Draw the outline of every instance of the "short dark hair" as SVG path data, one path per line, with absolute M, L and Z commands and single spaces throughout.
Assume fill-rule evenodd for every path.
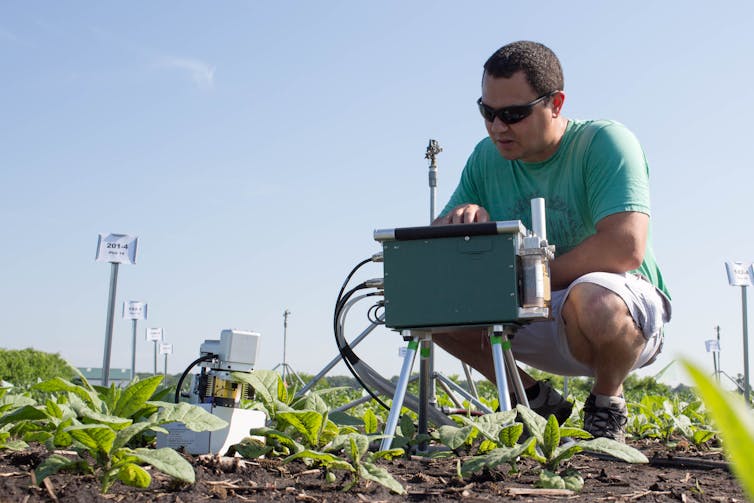
M 556 90 L 564 90 L 564 82 L 562 69 L 559 60 L 552 50 L 540 43 L 529 41 L 518 41 L 506 45 L 494 52 L 484 64 L 484 74 L 496 78 L 509 78 L 519 71 L 523 71 L 529 84 L 538 95 L 543 95 Z

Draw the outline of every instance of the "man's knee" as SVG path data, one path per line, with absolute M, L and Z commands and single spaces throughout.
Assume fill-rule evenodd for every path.
M 579 283 L 571 289 L 562 309 L 562 315 L 567 334 L 576 334 L 586 339 L 593 345 L 608 341 L 621 334 L 642 335 L 635 323 L 624 300 L 615 292 L 594 283 Z

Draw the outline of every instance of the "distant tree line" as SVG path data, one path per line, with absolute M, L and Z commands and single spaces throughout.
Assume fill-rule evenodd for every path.
M 71 380 L 76 374 L 75 370 L 58 354 L 52 354 L 28 348 L 21 350 L 12 350 L 0 349 L 0 379 L 20 388 L 27 388 L 35 383 L 57 377 Z

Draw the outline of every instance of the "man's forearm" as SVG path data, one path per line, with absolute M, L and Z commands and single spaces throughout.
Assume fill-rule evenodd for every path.
M 638 268 L 642 263 L 645 249 L 648 224 L 648 215 L 628 212 L 608 216 L 597 224 L 597 233 L 587 238 L 566 254 L 557 257 L 550 263 L 551 279 L 552 290 L 565 289 L 570 283 L 579 277 L 591 272 L 605 272 L 622 273 Z

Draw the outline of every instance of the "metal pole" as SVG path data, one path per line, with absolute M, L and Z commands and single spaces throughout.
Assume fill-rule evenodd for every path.
M 719 385 L 720 379 L 720 375 L 722 371 L 720 361 L 720 354 L 721 350 L 720 341 L 720 327 L 719 324 L 716 328 L 717 336 L 718 347 L 717 348 L 718 350 L 715 355 L 716 361 L 716 378 Z
M 285 309 L 283 314 L 284 320 L 284 330 L 283 335 L 284 339 L 283 344 L 283 352 L 282 375 L 283 383 L 287 384 L 286 376 L 287 370 L 286 352 L 287 342 L 287 317 L 291 314 L 289 310 Z
M 137 326 L 137 319 L 133 318 L 132 321 L 132 344 L 131 373 L 131 377 L 130 375 L 131 380 L 134 380 L 136 375 L 135 372 L 135 356 L 136 348 Z
M 428 406 L 436 407 L 436 391 L 434 379 L 434 361 L 433 344 L 430 337 L 421 341 L 420 354 L 420 376 L 418 426 L 419 435 L 428 433 Z M 426 151 L 425 158 L 430 161 L 428 177 L 428 183 L 430 191 L 430 225 L 434 221 L 436 213 L 437 169 L 436 157 L 442 150 L 437 140 L 430 139 Z M 419 450 L 425 450 L 426 445 L 420 445 Z
M 115 300 L 117 284 L 117 278 L 119 263 L 111 262 L 111 271 L 109 293 L 108 308 L 106 326 L 106 331 L 104 351 L 102 371 L 102 385 L 106 387 L 108 386 L 110 366 L 110 362 L 112 339 L 114 319 Z
M 748 333 L 747 310 L 747 302 L 746 285 L 741 285 L 742 299 L 743 332 L 744 369 L 744 396 L 747 404 L 751 404 L 750 390 L 749 371 L 748 348 Z
M 164 356 L 164 378 L 163 382 L 166 382 L 167 378 L 167 367 L 168 357 L 168 353 L 165 353 Z
M 157 374 L 157 354 L 158 350 L 157 345 L 157 340 L 153 340 L 154 346 L 154 356 L 153 375 L 156 376 Z

